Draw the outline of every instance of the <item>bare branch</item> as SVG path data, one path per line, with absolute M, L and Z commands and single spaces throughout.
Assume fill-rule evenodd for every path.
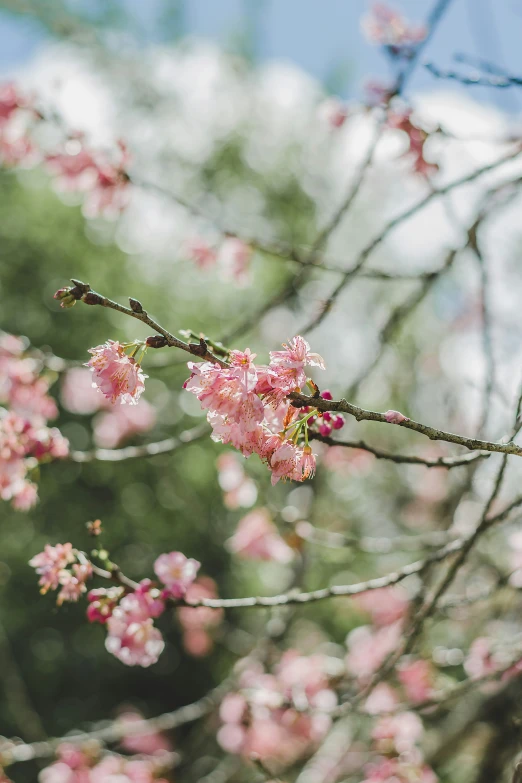
M 208 429 L 207 425 L 201 425 L 192 429 L 181 432 L 179 436 L 165 439 L 161 441 L 135 446 L 130 446 L 118 449 L 108 449 L 98 448 L 91 451 L 73 451 L 69 454 L 69 458 L 75 462 L 86 463 L 97 460 L 102 461 L 114 462 L 148 456 L 153 456 L 174 451 L 201 438 L 207 433 Z
M 440 468 L 451 469 L 456 467 L 467 466 L 471 463 L 491 456 L 489 452 L 484 453 L 480 452 L 475 454 L 467 454 L 461 457 L 441 457 L 434 459 L 426 459 L 411 455 L 403 455 L 390 453 L 371 446 L 363 441 L 349 441 L 337 440 L 328 436 L 323 436 L 311 430 L 309 430 L 309 437 L 324 443 L 330 446 L 337 446 L 367 451 L 372 454 L 378 459 L 388 460 L 398 464 L 408 464 L 419 465 L 430 468 Z

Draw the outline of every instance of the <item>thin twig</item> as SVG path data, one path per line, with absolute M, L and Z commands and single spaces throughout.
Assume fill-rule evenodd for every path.
M 427 195 L 418 201 L 408 209 L 390 220 L 376 237 L 363 248 L 353 266 L 345 272 L 340 281 L 323 304 L 318 315 L 307 324 L 301 331 L 306 334 L 316 328 L 324 319 L 341 293 L 347 286 L 351 280 L 362 268 L 373 251 L 384 242 L 396 227 L 417 213 L 436 198 L 446 195 L 453 190 L 474 181 L 484 174 L 489 172 L 516 158 L 520 153 L 520 145 L 517 145 L 514 149 L 499 159 L 483 166 L 470 173 L 450 182 L 439 188 L 431 190 Z
M 88 451 L 74 451 L 70 452 L 69 457 L 73 461 L 81 463 L 86 463 L 97 460 L 102 461 L 114 462 L 172 452 L 185 445 L 192 443 L 201 438 L 207 433 L 208 429 L 207 425 L 201 425 L 192 429 L 181 432 L 179 436 L 169 438 L 159 441 L 136 446 L 130 446 L 118 449 L 107 449 L 99 448 Z
M 398 464 L 409 464 L 418 465 L 430 468 L 439 468 L 452 469 L 456 467 L 468 466 L 469 464 L 482 459 L 489 458 L 490 452 L 482 453 L 483 452 L 467 454 L 461 457 L 441 457 L 434 459 L 427 459 L 411 455 L 394 454 L 371 446 L 363 441 L 352 441 L 338 440 L 328 436 L 323 436 L 319 433 L 309 430 L 309 438 L 322 442 L 330 446 L 336 446 L 367 451 L 373 455 L 378 459 L 388 460 Z

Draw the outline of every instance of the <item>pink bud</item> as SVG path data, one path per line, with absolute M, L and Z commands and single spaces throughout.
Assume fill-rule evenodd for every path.
M 311 426 L 313 425 L 317 418 L 316 416 L 311 416 L 308 420 L 308 425 Z
M 330 435 L 332 431 L 332 427 L 327 423 L 323 422 L 319 427 L 319 431 L 322 436 L 326 437 Z
M 331 400 L 334 398 L 333 397 L 332 393 L 328 390 L 323 390 L 325 391 L 321 392 L 321 397 L 326 400 Z
M 332 420 L 332 416 L 330 412 L 327 411 L 323 413 L 323 417 L 324 421 L 329 422 Z
M 384 415 L 387 422 L 395 424 L 400 424 L 409 420 L 410 419 L 398 411 L 394 410 L 387 410 Z
M 337 430 L 343 428 L 345 423 L 344 419 L 342 416 L 338 415 L 333 418 L 332 423 L 333 428 Z

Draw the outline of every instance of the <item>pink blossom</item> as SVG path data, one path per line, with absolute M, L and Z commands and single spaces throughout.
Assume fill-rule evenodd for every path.
M 376 761 L 368 764 L 365 770 L 366 778 L 360 783 L 437 783 L 438 779 L 431 768 L 419 761 L 413 761 L 411 762 L 397 758 L 387 758 L 379 757 Z
M 107 650 L 126 665 L 147 667 L 157 662 L 160 655 L 164 648 L 164 641 L 161 633 L 153 624 L 153 617 L 158 615 L 142 593 L 135 592 L 124 596 L 113 611 L 107 622 L 108 633 L 105 644 Z
M 61 587 L 57 600 L 59 606 L 65 601 L 76 602 L 82 594 L 86 592 L 86 582 L 92 575 L 92 565 L 88 563 L 81 564 L 75 563 L 70 570 L 64 570 L 60 572 L 59 580 Z
M 58 190 L 77 192 L 85 194 L 83 209 L 85 216 L 90 218 L 100 216 L 115 219 L 129 203 L 130 195 L 130 183 L 124 168 L 128 165 L 128 154 L 124 146 L 120 144 L 120 161 L 115 165 L 104 154 L 91 151 L 87 149 L 81 137 L 69 141 L 64 152 L 47 156 L 46 163 L 49 172 L 56 177 L 56 185 Z
M 429 698 L 433 689 L 433 674 L 432 667 L 429 662 L 422 659 L 401 664 L 398 670 L 398 677 L 405 690 L 407 698 L 410 702 L 418 703 L 422 702 Z
M 202 606 L 191 608 L 185 605 L 177 610 L 178 619 L 183 629 L 183 641 L 185 649 L 193 656 L 201 657 L 210 653 L 213 646 L 213 641 L 208 631 L 221 623 L 224 615 L 223 610 Z M 205 598 L 216 598 L 218 594 L 215 582 L 210 577 L 201 577 L 188 587 L 185 597 L 186 602 L 190 603 Z
M 112 753 L 107 753 L 100 759 L 100 750 L 94 746 L 86 746 L 85 750 L 68 743 L 63 743 L 57 751 L 58 760 L 41 771 L 38 777 L 40 783 L 168 783 L 163 779 L 159 779 L 157 773 L 164 762 L 170 757 L 164 752 L 156 758 L 147 758 L 143 759 L 129 758 Z
M 220 709 L 220 717 L 223 724 L 217 734 L 218 741 L 225 750 L 249 758 L 253 754 L 279 768 L 289 766 L 308 753 L 323 739 L 331 724 L 330 713 L 336 705 L 336 695 L 330 690 L 325 668 L 328 660 L 323 656 L 301 656 L 295 651 L 287 651 L 272 674 L 265 672 L 260 664 L 245 660 L 238 679 L 239 691 L 225 696 Z
M 103 448 L 113 449 L 134 434 L 148 431 L 153 427 L 156 421 L 156 412 L 153 406 L 142 398 L 133 407 L 124 405 L 114 406 L 109 399 L 99 393 L 98 389 L 93 387 L 91 370 L 77 367 L 67 371 L 62 382 L 61 394 L 62 404 L 73 413 L 82 414 L 89 414 L 99 411 L 93 422 L 93 429 L 94 439 L 97 445 Z
M 63 377 L 61 387 L 61 400 L 64 407 L 71 412 L 77 414 L 86 415 L 91 414 L 99 410 L 101 406 L 111 404 L 102 397 L 92 383 L 92 375 L 91 370 L 84 367 L 75 367 L 68 370 Z
M 396 424 L 400 424 L 409 420 L 410 419 L 398 411 L 393 410 L 389 410 L 384 413 L 385 418 L 388 423 Z
M 409 603 L 407 593 L 398 585 L 365 592 L 353 597 L 353 601 L 357 607 L 366 612 L 370 615 L 373 623 L 379 627 L 389 625 L 396 622 L 404 617 L 407 611 Z
M 39 585 L 41 586 L 41 591 L 44 595 L 49 589 L 55 590 L 60 586 L 62 572 L 72 563 L 77 559 L 70 542 L 65 544 L 57 544 L 56 546 L 46 545 L 43 552 L 36 555 L 29 561 L 29 565 L 35 569 L 37 574 L 40 575 Z
M 400 701 L 398 694 L 391 686 L 386 683 L 379 683 L 372 691 L 366 700 L 364 707 L 365 711 L 371 715 L 377 715 L 381 713 L 391 712 Z
M 124 592 L 122 587 L 115 586 L 108 588 L 97 588 L 90 591 L 87 596 L 89 604 L 87 610 L 87 617 L 90 622 L 97 622 L 104 624 L 108 621 Z
M 186 252 L 189 257 L 200 269 L 205 270 L 215 265 L 217 260 L 217 253 L 204 239 L 196 237 L 187 243 Z
M 380 749 L 382 743 L 383 748 L 389 749 L 389 742 L 392 742 L 395 750 L 399 754 L 403 753 L 411 749 L 422 738 L 424 731 L 422 721 L 416 713 L 406 711 L 392 715 L 387 715 L 380 717 L 372 732 L 372 737 L 376 742 L 377 749 Z
M 231 278 L 239 285 L 243 286 L 248 283 L 248 276 L 249 266 L 252 254 L 251 247 L 241 239 L 232 236 L 226 238 L 223 242 L 220 248 L 217 260 L 224 272 L 225 276 Z
M 154 564 L 154 570 L 159 579 L 166 586 L 168 594 L 175 598 L 182 598 L 186 593 L 187 589 L 194 581 L 201 564 L 197 560 L 188 558 L 180 552 L 173 551 L 167 554 L 163 554 L 158 557 Z
M 133 709 L 127 709 L 118 718 L 118 725 L 123 724 L 124 729 L 127 727 L 132 731 L 126 732 L 121 742 L 122 747 L 127 751 L 134 754 L 144 754 L 150 756 L 164 752 L 168 752 L 172 750 L 172 745 L 165 735 L 157 731 L 153 731 L 144 727 L 140 733 L 136 733 L 135 728 L 144 720 L 144 716 L 137 710 Z
M 203 408 L 208 410 L 207 418 L 212 428 L 212 439 L 218 442 L 230 443 L 246 457 L 256 452 L 272 471 L 272 483 L 289 478 L 300 482 L 313 475 L 315 468 L 315 457 L 308 446 L 296 445 L 305 422 L 298 422 L 299 412 L 287 399 L 289 393 L 301 387 L 307 380 L 304 370 L 306 365 L 324 366 L 322 357 L 311 352 L 307 342 L 299 335 L 284 346 L 285 350 L 272 353 L 270 366 L 261 366 L 254 363 L 255 356 L 248 349 L 244 352 L 232 351 L 230 355 L 230 366 L 221 367 L 218 363 L 203 362 L 187 364 L 192 373 L 183 386 L 199 399 Z M 284 438 L 285 432 L 296 426 L 292 439 Z
M 294 553 L 281 537 L 271 519 L 268 510 L 263 507 L 252 511 L 240 520 L 235 533 L 226 543 L 227 549 L 245 559 L 262 560 L 273 560 L 277 562 L 286 563 L 293 559 Z
M 368 626 L 357 627 L 347 637 L 348 653 L 345 659 L 347 670 L 363 682 L 367 681 L 375 671 L 377 671 L 388 655 L 396 649 L 401 636 L 401 623 L 397 622 L 375 630 Z
M 136 405 L 144 388 L 144 381 L 148 376 L 144 375 L 139 364 L 125 353 L 125 349 L 120 343 L 110 340 L 105 343 L 89 350 L 93 357 L 86 366 L 90 367 L 94 377 L 93 387 L 97 387 L 107 399 L 114 404 L 119 399 L 122 404 L 127 403 Z
M 370 41 L 379 45 L 395 48 L 399 48 L 416 45 L 424 39 L 427 33 L 426 27 L 420 25 L 416 26 L 412 25 L 401 15 L 384 3 L 374 3 L 371 11 L 362 21 L 363 30 Z

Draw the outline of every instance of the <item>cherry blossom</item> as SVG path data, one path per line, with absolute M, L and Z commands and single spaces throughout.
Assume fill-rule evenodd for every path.
M 315 473 L 315 456 L 308 445 L 306 435 L 310 414 L 299 420 L 299 410 L 291 406 L 287 398 L 290 393 L 299 389 L 308 382 L 304 368 L 309 365 L 324 368 L 324 361 L 319 355 L 311 352 L 308 343 L 298 335 L 279 351 L 270 353 L 270 366 L 254 364 L 255 355 L 248 351 L 230 351 L 230 366 L 223 367 L 212 362 L 188 363 L 191 375 L 183 387 L 197 396 L 207 413 L 207 418 L 213 429 L 212 438 L 219 442 L 230 443 L 247 457 L 256 452 L 272 471 L 272 483 L 276 484 L 281 478 L 303 481 Z M 301 433 L 305 433 L 305 444 L 297 444 Z M 287 430 L 293 430 L 291 437 L 285 437 Z
M 197 560 L 187 557 L 180 552 L 173 551 L 167 554 L 163 554 L 158 557 L 154 564 L 154 570 L 159 579 L 166 587 L 166 593 L 175 598 L 182 598 L 186 593 L 188 588 L 194 581 L 201 564 Z
M 404 52 L 404 48 L 411 47 L 419 43 L 426 37 L 427 31 L 425 27 L 420 25 L 412 25 L 401 15 L 386 4 L 377 1 L 373 6 L 369 14 L 362 19 L 362 27 L 368 39 L 373 43 L 391 48 L 393 54 L 400 54 Z
M 168 753 L 163 753 L 156 758 L 129 758 L 113 753 L 106 754 L 101 757 L 100 748 L 92 745 L 82 749 L 77 746 L 64 742 L 57 750 L 57 761 L 42 770 L 38 777 L 39 783 L 110 783 L 168 783 L 165 779 L 158 777 L 158 773 L 164 762 L 169 760 Z
M 93 387 L 97 387 L 105 397 L 115 404 L 119 399 L 122 404 L 126 403 L 136 405 L 144 389 L 144 382 L 147 377 L 142 371 L 140 366 L 133 357 L 126 354 L 124 346 L 116 341 L 108 340 L 107 342 L 89 350 L 93 357 L 86 366 L 90 367 L 94 378 Z
M 115 219 L 129 203 L 130 195 L 130 182 L 125 170 L 129 159 L 128 152 L 123 144 L 119 144 L 120 160 L 115 165 L 105 154 L 89 150 L 80 136 L 68 140 L 64 150 L 46 157 L 46 167 L 55 178 L 56 189 L 63 191 L 77 192 L 84 194 L 83 213 L 89 218 L 100 216 Z
M 28 420 L 12 412 L 8 412 L 0 407 L 0 497 L 4 500 L 11 501 L 14 507 L 24 511 L 36 503 L 37 495 L 36 487 L 30 479 L 31 471 L 41 462 L 65 457 L 68 453 L 68 442 L 57 429 L 44 426 L 35 426 Z
M 428 661 L 421 659 L 412 661 L 408 661 L 401 664 L 398 670 L 398 677 L 405 690 L 408 701 L 416 703 L 422 702 L 430 697 L 433 690 L 433 674 L 432 667 Z
M 218 741 L 226 751 L 248 757 L 255 753 L 260 759 L 281 768 L 290 765 L 312 750 L 325 735 L 331 724 L 330 713 L 335 707 L 337 698 L 329 686 L 328 666 L 330 661 L 324 656 L 318 655 L 307 658 L 294 651 L 287 651 L 272 673 L 266 672 L 260 664 L 247 660 L 239 666 L 238 691 L 227 694 L 220 707 L 220 717 L 223 724 L 218 732 Z
M 248 274 L 252 251 L 250 246 L 242 240 L 236 237 L 226 237 L 221 246 L 217 257 L 217 261 L 223 271 L 225 278 L 232 278 L 239 286 L 245 286 L 249 280 Z
M 160 609 L 158 602 L 147 598 L 146 591 L 140 593 L 136 592 L 125 595 L 114 609 L 107 622 L 108 634 L 105 643 L 106 649 L 126 665 L 147 667 L 157 662 L 160 655 L 164 648 L 164 642 L 161 632 L 153 625 L 153 618 L 158 616 L 164 608 L 162 604 Z
M 214 266 L 217 261 L 217 253 L 204 239 L 196 237 L 187 242 L 185 251 L 190 259 L 202 270 L 206 270 Z
M 52 545 L 47 544 L 42 552 L 36 555 L 30 560 L 29 565 L 34 568 L 40 577 L 39 584 L 41 587 L 41 591 L 44 595 L 48 590 L 55 590 L 61 585 L 61 574 L 70 564 L 75 562 L 76 556 L 71 543 Z
M 261 560 L 271 560 L 282 563 L 286 563 L 292 560 L 294 556 L 292 549 L 282 539 L 272 521 L 267 508 L 260 508 L 252 511 L 240 520 L 234 534 L 226 543 L 227 548 L 235 554 L 244 559 Z
M 103 448 L 113 449 L 135 434 L 149 431 L 154 425 L 156 421 L 156 412 L 154 407 L 144 399 L 140 398 L 137 404 L 131 407 L 126 405 L 113 405 L 109 399 L 99 393 L 97 388 L 93 388 L 91 371 L 87 368 L 75 367 L 68 370 L 64 375 L 61 387 L 61 401 L 65 408 L 74 413 L 85 415 L 97 413 L 92 423 L 94 440 L 97 445 Z

